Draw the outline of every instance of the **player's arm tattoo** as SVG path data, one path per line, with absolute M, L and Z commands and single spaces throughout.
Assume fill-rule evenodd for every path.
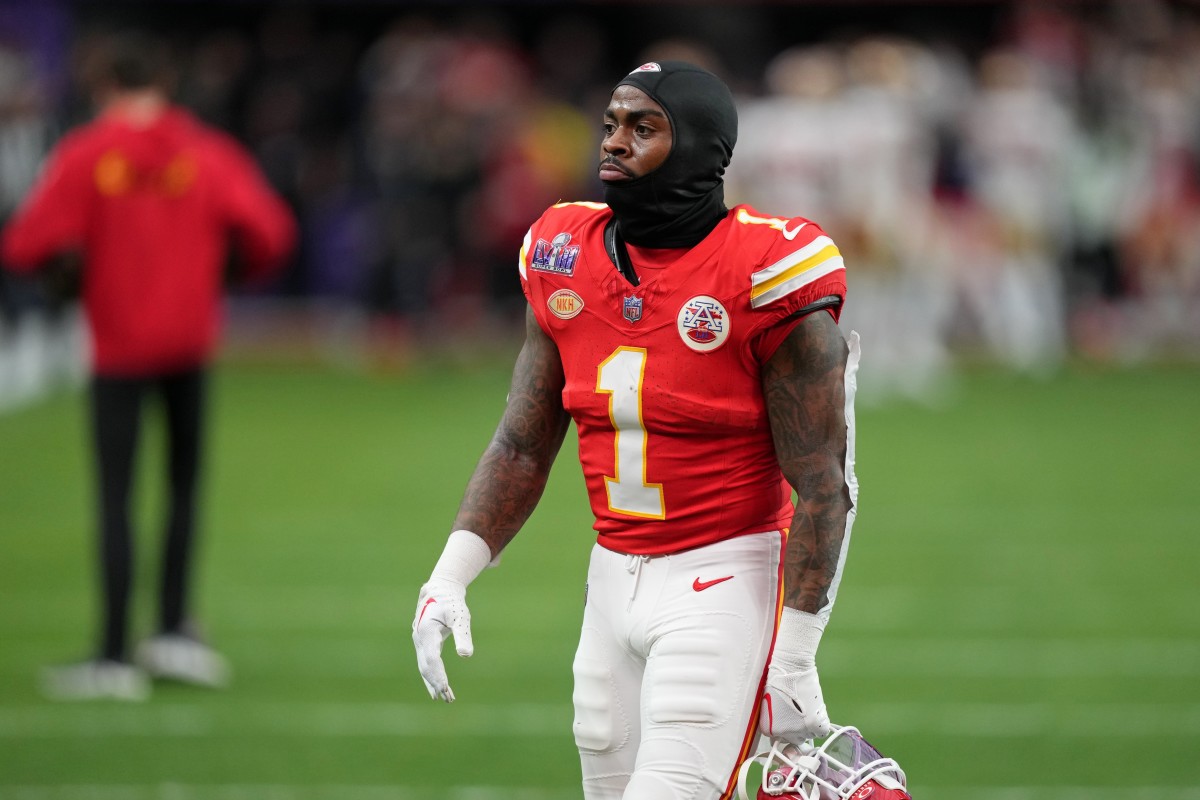
M 833 319 L 823 310 L 805 316 L 764 366 L 762 382 L 775 447 L 782 472 L 797 494 L 796 509 L 789 532 L 784 569 L 784 602 L 786 606 L 816 614 L 824 605 L 838 565 L 851 499 L 844 472 L 847 443 L 844 376 L 849 348 Z
M 556 346 L 542 330 L 530 309 L 526 315 L 526 338 L 514 368 L 508 401 L 500 423 L 469 481 L 454 523 L 454 529 L 470 530 L 486 540 L 494 556 L 513 538 L 530 515 L 542 495 L 554 460 L 563 442 L 570 420 L 563 406 L 562 395 L 565 380 L 560 355 Z

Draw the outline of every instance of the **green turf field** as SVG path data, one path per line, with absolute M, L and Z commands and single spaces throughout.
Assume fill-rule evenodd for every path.
M 495 367 L 419 366 L 404 374 L 374 375 L 310 366 L 225 365 L 216 374 L 199 603 L 210 636 L 235 662 L 235 685 L 223 694 L 163 686 L 146 705 L 54 704 L 39 699 L 35 678 L 41 665 L 84 655 L 93 625 L 92 543 L 81 396 L 68 393 L 0 417 L 0 796 L 4 800 L 317 800 L 563 800 L 580 797 L 570 725 L 570 671 L 590 539 L 588 510 L 570 441 L 537 513 L 497 568 L 472 586 L 476 657 L 448 664 L 458 701 L 451 707 L 429 701 L 416 671 L 408 633 L 416 592 L 440 551 L 464 483 L 500 412 L 507 386 L 507 354 Z M 945 408 L 860 407 L 858 450 L 860 508 L 843 589 L 819 658 L 834 721 L 855 724 L 906 767 L 917 800 L 1090 800 L 1199 798 L 1200 724 L 1200 369 L 1165 367 L 1122 372 L 1078 368 L 1048 381 L 972 372 Z M 137 621 L 143 631 L 150 620 L 161 437 L 144 449 Z

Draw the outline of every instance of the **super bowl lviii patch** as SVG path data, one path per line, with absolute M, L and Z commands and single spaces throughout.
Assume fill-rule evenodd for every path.
M 580 250 L 580 246 L 568 244 L 572 238 L 570 233 L 562 232 L 553 237 L 550 242 L 540 238 L 536 244 L 532 259 L 531 268 L 535 270 L 570 276 L 573 274 Z

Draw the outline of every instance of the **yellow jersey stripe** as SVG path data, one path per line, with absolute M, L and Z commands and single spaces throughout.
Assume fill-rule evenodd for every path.
M 827 235 L 820 235 L 797 250 L 790 252 L 774 264 L 759 270 L 752 275 L 752 285 L 757 286 L 774 278 L 781 273 L 789 270 L 798 263 L 809 259 L 826 248 L 835 245 Z
M 806 271 L 799 273 L 770 289 L 757 293 L 752 291 L 751 304 L 753 308 L 759 308 L 788 295 L 830 274 L 844 269 L 844 263 L 840 255 L 825 260 L 821 263 L 810 268 Z
M 766 225 L 780 231 L 785 231 L 787 224 L 787 220 L 778 218 L 758 217 L 750 214 L 744 209 L 739 209 L 736 216 L 738 222 L 744 224 L 759 224 Z
M 607 204 L 598 202 L 588 201 L 563 201 L 554 204 L 553 208 L 560 208 L 570 206 L 579 206 L 595 210 L 599 210 L 608 208 Z
M 752 277 L 751 301 L 771 292 L 782 285 L 795 283 L 797 278 L 809 272 L 814 272 L 798 285 L 802 285 L 829 272 L 816 269 L 834 258 L 840 265 L 842 262 L 839 250 L 828 237 L 818 237 L 814 242 L 773 265 L 757 272 Z

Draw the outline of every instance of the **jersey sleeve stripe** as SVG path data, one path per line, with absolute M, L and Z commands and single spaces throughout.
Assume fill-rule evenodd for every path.
M 524 236 L 519 253 L 519 264 L 518 264 L 520 276 L 522 280 L 527 280 L 526 263 L 526 259 L 531 241 L 532 228 Z
M 843 259 L 839 256 L 826 261 L 818 267 L 811 269 L 807 272 L 797 275 L 792 279 L 776 286 L 765 292 L 757 294 L 752 293 L 751 304 L 752 308 L 759 308 L 788 295 L 830 274 L 844 269 Z
M 751 296 L 752 306 L 758 307 L 828 274 L 833 271 L 844 268 L 844 264 L 838 249 L 828 237 L 821 236 L 803 248 L 770 266 L 753 274 L 751 280 L 752 285 Z

